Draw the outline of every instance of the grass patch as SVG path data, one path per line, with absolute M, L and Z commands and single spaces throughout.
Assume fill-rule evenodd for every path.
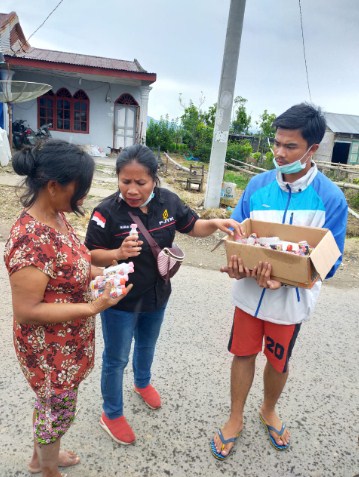
M 249 181 L 249 178 L 245 176 L 235 172 L 231 171 L 226 171 L 224 175 L 224 177 L 223 181 L 226 182 L 230 182 L 235 183 L 238 188 L 242 190 L 244 190 L 247 185 Z

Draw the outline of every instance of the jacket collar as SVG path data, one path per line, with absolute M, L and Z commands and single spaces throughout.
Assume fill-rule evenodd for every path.
M 293 193 L 295 193 L 304 191 L 312 182 L 317 175 L 318 171 L 316 164 L 312 160 L 312 166 L 309 170 L 306 175 L 295 181 L 291 183 L 283 181 L 283 177 L 281 172 L 277 171 L 276 175 L 276 179 L 280 188 L 288 193 L 288 185 Z

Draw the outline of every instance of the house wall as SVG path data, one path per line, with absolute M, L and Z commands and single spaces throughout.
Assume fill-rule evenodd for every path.
M 331 162 L 335 136 L 333 132 L 331 130 L 327 129 L 325 133 L 324 137 L 317 151 L 314 155 L 314 160 Z
M 28 81 L 46 83 L 50 84 L 54 93 L 63 87 L 68 89 L 72 95 L 79 89 L 85 91 L 89 98 L 89 111 L 90 115 L 89 128 L 89 133 L 77 133 L 57 131 L 51 131 L 53 138 L 63 139 L 76 144 L 82 145 L 89 144 L 99 146 L 105 153 L 109 151 L 108 147 L 113 147 L 114 123 L 114 102 L 121 94 L 126 93 L 131 94 L 140 106 L 140 116 L 142 123 L 142 137 L 145 138 L 147 122 L 142 116 L 145 111 L 147 116 L 147 104 L 149 87 L 144 87 L 126 86 L 126 84 L 115 84 L 111 83 L 109 91 L 109 83 L 100 81 L 87 80 L 79 77 L 59 76 L 48 75 L 43 73 L 21 72 L 16 71 L 13 80 Z M 13 113 L 13 119 L 25 119 L 28 123 L 30 127 L 36 131 L 38 118 L 37 105 L 37 100 L 14 104 Z M 106 102 L 107 95 L 111 98 L 111 102 Z

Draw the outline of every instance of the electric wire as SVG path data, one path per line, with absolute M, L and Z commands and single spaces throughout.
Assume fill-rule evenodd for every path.
M 55 7 L 48 15 L 45 19 L 33 33 L 28 37 L 27 41 L 29 41 L 32 36 L 42 27 L 54 12 L 60 5 L 63 1 L 64 0 L 60 0 L 58 4 Z
M 305 42 L 304 38 L 303 23 L 302 13 L 301 0 L 297 0 L 299 1 L 300 19 L 301 31 L 302 37 L 303 51 L 304 59 L 306 74 L 307 85 L 310 101 L 312 102 L 311 92 L 309 82 L 309 77 L 307 64 L 306 55 Z

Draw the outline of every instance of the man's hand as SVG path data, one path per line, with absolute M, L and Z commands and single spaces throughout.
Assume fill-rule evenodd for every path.
M 268 288 L 274 290 L 280 288 L 282 285 L 282 283 L 276 280 L 271 279 L 271 274 L 272 268 L 270 263 L 264 262 L 259 262 L 257 266 L 251 271 L 251 276 L 256 279 L 258 285 L 263 288 Z
M 242 259 L 236 255 L 232 255 L 227 265 L 228 266 L 221 267 L 220 271 L 223 273 L 227 273 L 230 278 L 234 278 L 238 280 L 243 278 L 248 277 L 248 278 L 252 276 L 250 270 L 246 267 L 244 267 Z

